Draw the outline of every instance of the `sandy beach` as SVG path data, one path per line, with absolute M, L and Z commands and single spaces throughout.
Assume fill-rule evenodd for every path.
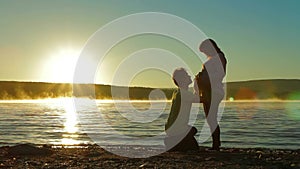
M 251 168 L 255 169 L 264 168 L 300 168 L 300 149 L 296 150 L 288 150 L 256 148 L 221 148 L 220 152 L 213 151 L 209 151 L 207 147 L 200 147 L 198 151 L 186 152 L 166 152 L 152 157 L 144 158 L 130 158 L 118 156 L 106 151 L 102 148 L 96 145 L 82 145 L 79 147 L 65 147 L 61 146 L 55 147 L 50 145 L 46 145 L 38 147 L 34 145 L 23 144 L 23 145 L 0 147 L 0 168 L 26 168 L 61 169 L 68 168 L 72 169 L 91 168 Z

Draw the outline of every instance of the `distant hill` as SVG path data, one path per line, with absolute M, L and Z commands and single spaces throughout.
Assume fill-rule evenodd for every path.
M 277 79 L 275 80 L 258 80 L 239 82 L 228 82 L 227 85 L 227 100 L 231 97 L 235 99 L 235 100 L 254 99 L 278 99 L 287 100 L 285 99 L 292 100 L 300 100 L 300 80 L 297 80 Z
M 128 87 L 122 87 L 106 85 L 84 84 L 77 84 L 75 85 L 67 83 L 55 83 L 33 82 L 26 82 L 4 81 L 0 81 L 0 100 L 25 99 L 42 99 L 47 98 L 70 97 L 73 95 L 79 97 L 90 97 L 100 99 L 112 99 L 111 91 L 115 92 L 114 99 L 128 99 L 127 94 L 129 91 L 129 99 L 145 100 L 149 98 L 149 94 L 153 91 L 152 98 L 155 99 L 159 99 L 163 98 L 160 93 L 156 92 L 154 88 L 134 87 L 126 88 Z M 172 97 L 173 89 L 162 89 L 163 93 L 165 94 L 168 99 Z M 73 93 L 73 86 L 75 90 L 76 92 Z
M 126 96 L 129 90 L 129 99 L 148 99 L 151 92 L 152 99 L 159 99 L 163 98 L 160 92 L 159 92 L 153 88 L 139 87 L 129 87 L 131 88 L 123 87 L 106 85 L 84 84 L 78 84 L 74 85 L 67 83 L 54 83 L 32 82 L 1 81 L 0 84 L 0 99 L 41 99 L 46 98 L 69 97 L 73 95 L 80 97 L 91 97 L 99 99 L 112 99 L 112 90 L 114 93 L 114 99 L 128 99 Z M 236 100 L 267 99 L 279 99 L 300 100 L 300 80 L 256 80 L 254 81 L 232 82 L 228 82 L 226 86 L 227 88 L 227 94 L 226 99 L 232 98 Z M 174 89 L 161 89 L 167 98 L 171 99 Z M 72 88 L 73 86 L 76 92 L 74 94 Z M 90 94 L 88 94 L 82 91 L 89 91 Z

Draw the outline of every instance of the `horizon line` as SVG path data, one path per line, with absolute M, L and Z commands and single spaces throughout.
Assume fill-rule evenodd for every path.
M 15 82 L 36 83 L 41 83 L 58 84 L 85 84 L 102 85 L 110 86 L 121 87 L 131 87 L 152 88 L 157 88 L 168 89 L 177 88 L 175 87 L 159 87 L 141 86 L 129 86 L 115 85 L 109 84 L 91 83 L 83 83 L 65 82 L 56 82 L 44 81 L 40 81 L 22 80 L 0 80 L 0 82 Z M 252 79 L 248 80 L 232 81 L 227 81 L 222 83 L 231 83 L 248 82 L 260 81 L 283 80 L 300 80 L 300 79 L 293 78 L 291 79 L 277 78 L 275 79 Z

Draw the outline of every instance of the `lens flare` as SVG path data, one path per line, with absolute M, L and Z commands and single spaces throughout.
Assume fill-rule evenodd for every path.
M 245 87 L 241 87 L 237 92 L 234 97 L 236 101 L 237 100 L 252 100 L 257 98 L 257 95 L 255 91 L 254 93 L 254 91 L 250 89 Z
M 291 101 L 287 102 L 286 101 L 285 108 L 290 119 L 294 120 L 298 120 L 299 122 L 300 118 L 300 107 L 299 103 L 300 99 L 300 92 L 296 92 L 292 93 L 286 98 Z

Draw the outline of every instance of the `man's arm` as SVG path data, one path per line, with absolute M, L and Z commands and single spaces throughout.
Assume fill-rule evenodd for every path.
M 197 80 L 194 80 L 194 92 L 192 102 L 195 103 L 200 103 L 200 97 L 199 90 L 197 82 Z

